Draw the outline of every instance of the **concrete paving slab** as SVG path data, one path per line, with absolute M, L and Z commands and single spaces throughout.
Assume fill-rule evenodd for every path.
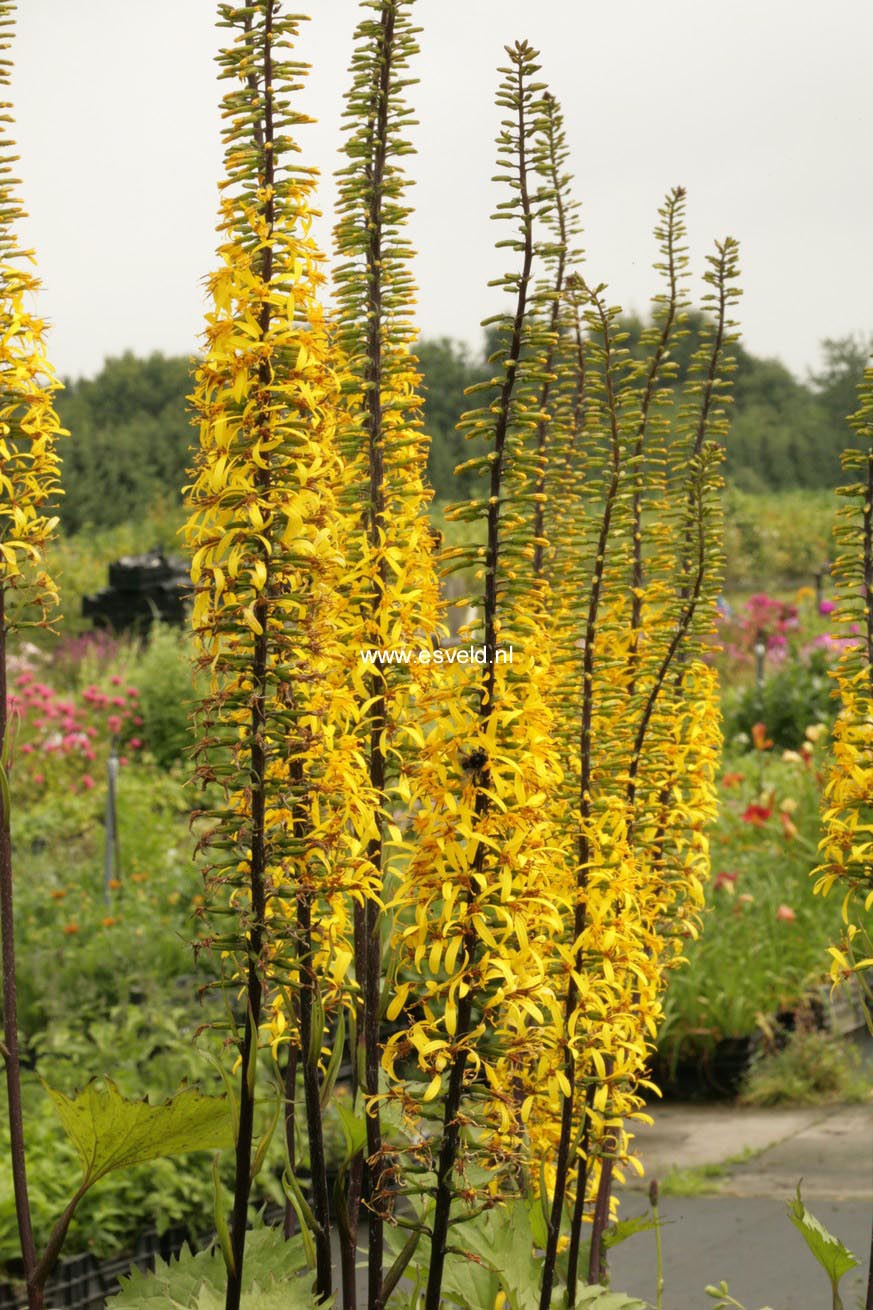
M 860 1105 L 781 1109 L 756 1109 L 733 1106 L 665 1105 L 650 1109 L 655 1124 L 637 1126 L 636 1146 L 647 1175 L 642 1181 L 629 1176 L 628 1188 L 641 1190 L 653 1176 L 663 1178 L 671 1169 L 698 1169 L 706 1165 L 726 1164 L 725 1174 L 711 1184 L 720 1191 L 740 1196 L 773 1197 L 787 1202 L 802 1177 L 806 1197 L 873 1201 L 873 1102 Z
M 666 1178 L 672 1170 L 698 1170 L 690 1181 L 717 1189 L 718 1195 L 662 1196 L 661 1207 L 666 1284 L 664 1306 L 670 1310 L 702 1310 L 715 1303 L 705 1295 L 705 1286 L 727 1279 L 732 1296 L 749 1310 L 812 1310 L 830 1303 L 827 1281 L 787 1217 L 787 1207 L 801 1178 L 803 1198 L 817 1218 L 855 1253 L 861 1264 L 843 1280 L 843 1304 L 850 1310 L 864 1302 L 873 1218 L 873 1102 L 860 1105 L 763 1110 L 733 1106 L 665 1105 L 650 1109 L 655 1125 L 638 1127 L 636 1144 L 647 1173 L 643 1180 L 630 1176 L 621 1194 L 621 1217 L 630 1217 L 648 1208 L 644 1193 L 652 1177 Z M 615 1288 L 655 1302 L 655 1235 L 643 1232 L 613 1251 L 612 1283 Z M 721 1164 L 724 1172 L 703 1180 L 703 1166 Z
M 821 1198 L 865 1201 L 873 1207 L 873 1105 L 852 1105 L 842 1107 L 771 1146 L 752 1160 L 731 1168 L 723 1190 L 737 1196 L 772 1196 L 787 1200 L 793 1195 L 799 1180 L 803 1180 L 803 1196 L 809 1200 Z
M 732 1296 L 749 1310 L 822 1310 L 831 1304 L 828 1280 L 805 1247 L 802 1237 L 788 1220 L 784 1203 L 766 1197 L 698 1196 L 685 1198 L 668 1196 L 661 1203 L 665 1279 L 664 1310 L 705 1310 L 716 1303 L 705 1294 L 705 1285 L 727 1280 Z M 823 1225 L 838 1236 L 860 1260 L 860 1267 L 846 1275 L 841 1285 L 845 1310 L 863 1306 L 870 1238 L 871 1205 L 858 1202 L 820 1201 L 810 1208 Z M 656 1268 L 654 1233 L 646 1232 L 635 1236 L 612 1251 L 611 1281 L 614 1288 L 655 1304 Z M 625 1217 L 643 1212 L 643 1197 L 627 1196 L 621 1208 Z
M 636 1145 L 649 1175 L 661 1172 L 672 1166 L 687 1168 L 724 1161 L 747 1150 L 758 1151 L 794 1135 L 827 1117 L 828 1111 L 819 1107 L 808 1108 L 766 1109 L 740 1108 L 732 1104 L 715 1105 L 666 1103 L 647 1106 L 647 1110 L 655 1122 L 650 1126 L 642 1124 L 635 1125 Z

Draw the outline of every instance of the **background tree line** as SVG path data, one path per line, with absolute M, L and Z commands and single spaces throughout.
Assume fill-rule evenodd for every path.
M 138 518 L 157 501 L 173 502 L 184 479 L 194 437 L 187 402 L 191 384 L 189 359 L 155 354 L 143 359 L 129 353 L 108 361 L 96 378 L 68 381 L 57 402 L 61 420 L 74 438 L 64 448 L 62 522 L 68 533 L 111 526 Z M 759 358 L 739 346 L 735 382 L 735 399 L 726 465 L 727 480 L 742 491 L 756 492 L 831 487 L 842 481 L 838 457 L 850 434 L 844 417 L 855 409 L 855 392 L 870 352 L 870 343 L 854 336 L 822 342 L 822 368 L 800 381 L 779 360 Z M 496 343 L 487 339 L 479 354 L 454 339 L 421 339 L 418 350 L 426 391 L 425 426 L 433 440 L 428 471 L 439 500 L 471 495 L 471 474 L 454 475 L 453 469 L 467 457 L 464 438 L 454 430 L 459 416 L 472 403 L 464 397 L 465 388 L 490 376 L 487 356 Z M 689 333 L 673 351 L 683 375 L 694 350 L 701 319 L 692 315 Z M 636 352 L 643 323 L 632 316 L 625 320 L 628 349 Z

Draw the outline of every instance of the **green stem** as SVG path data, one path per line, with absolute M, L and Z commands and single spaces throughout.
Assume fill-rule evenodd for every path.
M 661 1225 L 659 1213 L 659 1191 L 657 1181 L 653 1180 L 649 1192 L 655 1226 L 656 1262 L 656 1310 L 663 1310 L 663 1294 L 665 1285 Z

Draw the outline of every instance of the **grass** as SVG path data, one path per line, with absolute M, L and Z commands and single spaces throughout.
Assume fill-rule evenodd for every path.
M 744 1164 L 760 1155 L 766 1148 L 757 1148 L 746 1147 L 741 1151 L 732 1155 L 721 1161 L 686 1167 L 672 1166 L 658 1183 L 662 1195 L 683 1196 L 713 1195 L 721 1193 L 725 1181 L 734 1167 Z

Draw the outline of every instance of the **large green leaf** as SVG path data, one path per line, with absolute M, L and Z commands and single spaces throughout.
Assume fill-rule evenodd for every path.
M 222 1254 L 214 1247 L 194 1254 L 185 1247 L 177 1260 L 157 1261 L 154 1271 L 145 1273 L 137 1269 L 121 1280 L 121 1291 L 107 1302 L 109 1310 L 223 1310 L 225 1303 L 226 1271 Z M 312 1310 L 317 1305 L 312 1289 L 312 1276 L 306 1276 L 307 1263 L 300 1236 L 287 1240 L 279 1228 L 257 1226 L 248 1233 L 243 1269 L 242 1310 Z
M 221 1149 L 233 1145 L 230 1109 L 226 1096 L 208 1096 L 193 1088 L 183 1087 L 167 1101 L 153 1106 L 147 1099 L 135 1100 L 124 1097 L 112 1081 L 104 1078 L 102 1087 L 94 1079 L 71 1098 L 44 1084 L 65 1130 L 76 1149 L 83 1166 L 83 1186 L 89 1186 L 111 1171 L 136 1165 L 155 1158 L 185 1154 L 192 1151 Z
M 442 1304 L 468 1310 L 491 1310 L 499 1292 L 503 1291 L 511 1310 L 538 1310 L 543 1260 L 535 1253 L 529 1208 L 520 1198 L 453 1224 L 449 1234 L 442 1292 Z M 578 1288 L 576 1306 L 583 1310 L 646 1310 L 644 1302 L 595 1285 Z M 422 1277 L 426 1276 L 430 1258 L 430 1242 L 424 1234 L 411 1262 L 411 1268 L 417 1269 Z M 390 1229 L 385 1231 L 390 1245 L 400 1246 Z
M 796 1196 L 789 1204 L 788 1211 L 791 1221 L 800 1232 L 814 1257 L 825 1271 L 831 1283 L 833 1298 L 833 1310 L 842 1310 L 842 1302 L 839 1296 L 838 1285 L 844 1274 L 859 1264 L 858 1259 L 807 1210 L 802 1200 L 799 1183 Z

